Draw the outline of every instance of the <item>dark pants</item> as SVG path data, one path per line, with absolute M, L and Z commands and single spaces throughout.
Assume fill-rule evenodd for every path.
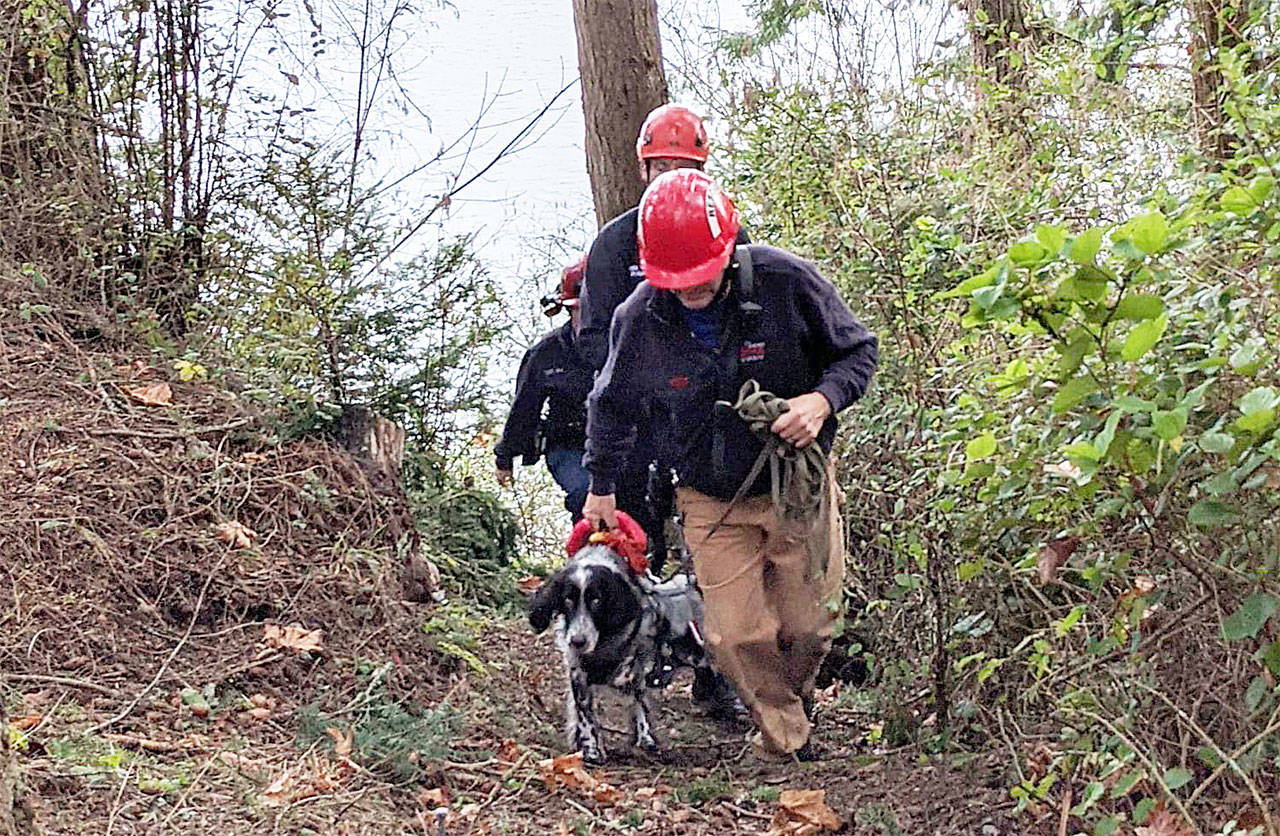
M 615 497 L 617 508 L 632 516 L 645 531 L 649 544 L 648 550 L 650 567 L 654 574 L 660 575 L 664 565 L 667 551 L 664 524 L 664 520 L 654 513 L 648 498 L 649 477 L 648 462 L 641 467 L 629 467 L 618 480 Z
M 582 464 L 583 450 L 570 448 L 555 448 L 547 451 L 545 457 L 548 469 L 556 482 L 565 493 L 564 505 L 575 523 L 582 517 L 582 510 L 588 490 L 590 478 L 588 472 Z

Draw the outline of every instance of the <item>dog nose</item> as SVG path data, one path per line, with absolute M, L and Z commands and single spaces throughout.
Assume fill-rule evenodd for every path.
M 570 645 L 577 649 L 580 649 L 586 645 L 586 636 L 575 635 L 569 639 Z

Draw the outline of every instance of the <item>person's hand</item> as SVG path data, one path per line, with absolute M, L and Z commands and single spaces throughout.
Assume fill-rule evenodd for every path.
M 772 431 L 797 448 L 805 448 L 815 440 L 831 410 L 830 404 L 825 396 L 819 392 L 812 392 L 787 399 L 790 409 L 777 418 L 771 427 Z
M 495 477 L 499 485 L 505 487 L 510 486 L 513 482 L 513 470 L 509 468 L 496 467 L 495 470 Z
M 614 494 L 600 495 L 589 493 L 584 503 L 582 511 L 583 517 L 589 520 L 593 529 L 598 529 L 602 520 L 608 529 L 614 529 L 618 527 L 616 512 L 616 502 Z

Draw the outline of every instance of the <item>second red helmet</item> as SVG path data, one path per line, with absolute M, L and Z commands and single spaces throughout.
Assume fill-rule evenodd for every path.
M 646 280 L 657 288 L 671 290 L 687 289 L 710 281 L 726 268 L 731 258 L 740 225 L 739 214 L 733 203 L 707 175 L 695 169 L 680 169 L 662 174 L 649 185 L 641 199 L 639 207 L 638 242 L 640 266 Z
M 705 162 L 708 157 L 707 135 L 701 119 L 688 108 L 674 104 L 666 104 L 655 109 L 648 114 L 640 130 L 636 145 L 637 155 L 640 161 L 656 158 L 677 158 Z
M 577 262 L 564 268 L 559 293 L 559 302 L 566 307 L 576 307 L 579 303 L 579 299 L 587 260 L 587 256 L 583 255 Z

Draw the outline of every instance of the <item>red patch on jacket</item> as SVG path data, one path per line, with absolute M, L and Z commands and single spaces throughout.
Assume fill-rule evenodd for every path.
M 765 342 L 743 342 L 740 347 L 739 356 L 740 362 L 757 362 L 762 361 L 765 357 Z
M 680 375 L 669 378 L 669 387 L 673 390 L 678 391 L 682 391 L 688 388 L 690 381 L 688 376 Z

